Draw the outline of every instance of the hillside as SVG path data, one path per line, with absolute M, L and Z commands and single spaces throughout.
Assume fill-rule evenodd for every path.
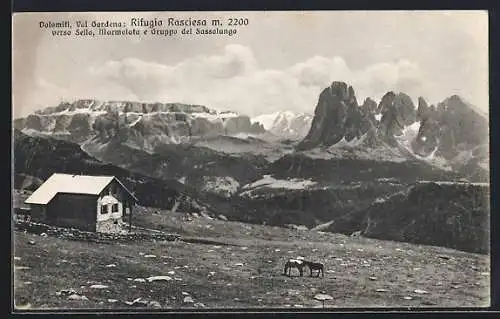
M 95 140 L 89 141 L 81 148 L 99 159 L 139 173 L 164 179 L 171 179 L 176 180 L 200 192 L 232 195 L 239 186 L 260 176 L 259 172 L 262 166 L 266 165 L 267 161 L 261 157 L 251 155 L 237 157 L 218 152 L 206 147 L 202 147 L 189 144 L 175 144 L 158 146 L 153 154 L 140 149 L 134 148 L 114 139 L 106 143 L 101 143 Z M 223 185 L 213 184 L 219 180 L 226 180 L 229 184 L 227 189 Z M 221 185 L 221 192 L 216 188 Z
M 246 222 L 259 223 L 265 222 L 270 225 L 281 226 L 289 224 L 304 225 L 310 228 L 328 221 L 342 216 L 352 211 L 367 207 L 371 204 L 376 197 L 384 196 L 403 189 L 404 185 L 394 183 L 378 182 L 351 184 L 339 184 L 335 186 L 319 186 L 307 180 L 285 180 L 275 179 L 266 174 L 264 178 L 253 183 L 245 185 L 240 193 L 230 199 L 230 205 L 227 217 L 243 212 L 246 213 L 238 219 Z
M 459 180 L 464 176 L 457 172 L 444 170 L 425 163 L 414 161 L 405 161 L 401 162 L 389 161 L 379 161 L 367 158 L 365 159 L 340 157 L 322 158 L 318 157 L 314 158 L 302 153 L 295 153 L 287 155 L 272 163 L 269 167 L 269 173 L 276 174 L 277 177 L 282 178 L 286 177 L 293 178 L 307 178 L 319 181 L 331 181 L 337 183 L 346 183 L 367 182 L 379 179 L 395 180 L 404 183 L 411 183 L 417 180 Z M 484 176 L 479 177 L 484 181 Z
M 45 180 L 56 172 L 61 173 L 99 175 L 112 175 L 118 178 L 136 195 L 141 205 L 167 208 L 171 208 L 176 200 L 181 201 L 179 208 L 188 211 L 194 211 L 201 212 L 203 204 L 199 203 L 185 186 L 174 180 L 158 179 L 135 173 L 129 171 L 111 164 L 104 163 L 83 152 L 78 145 L 61 140 L 27 136 L 15 129 L 14 134 L 14 185 L 22 186 L 28 175 L 31 180 Z
M 325 302 L 325 308 L 376 307 L 485 307 L 489 305 L 489 257 L 442 248 L 363 238 L 352 238 L 342 235 L 221 221 L 202 218 L 184 222 L 181 215 L 162 211 L 153 215 L 154 210 L 139 211 L 135 216 L 134 224 L 178 233 L 185 239 L 176 242 L 144 240 L 126 243 L 92 243 L 16 231 L 13 267 L 15 281 L 14 292 L 15 304 L 22 309 L 135 309 L 248 309 L 267 308 L 304 310 L 324 307 L 321 302 L 314 299 L 317 294 L 324 293 L 331 295 L 333 300 Z M 325 264 L 325 277 L 310 277 L 307 269 L 303 277 L 297 277 L 297 271 L 293 270 L 292 277 L 282 276 L 284 261 L 299 255 Z M 187 241 L 193 234 L 212 241 L 212 245 Z
M 486 252 L 485 240 L 489 212 L 487 186 L 480 192 L 464 194 L 460 191 L 446 191 L 454 187 L 461 189 L 475 189 L 467 183 L 454 186 L 439 186 L 444 189 L 442 197 L 435 197 L 435 190 L 420 190 L 429 197 L 424 201 L 427 206 L 423 207 L 413 201 L 413 197 L 401 197 L 391 195 L 407 189 L 412 180 L 427 177 L 431 180 L 453 180 L 459 177 L 431 167 L 426 171 L 419 171 L 423 166 L 416 165 L 411 167 L 409 163 L 380 163 L 378 167 L 371 161 L 336 161 L 313 161 L 307 157 L 285 164 L 286 157 L 267 168 L 263 163 L 256 169 L 234 158 L 213 158 L 212 165 L 206 165 L 207 155 L 189 156 L 193 150 L 185 146 L 183 157 L 179 145 L 169 156 L 157 154 L 150 155 L 140 150 L 134 150 L 137 161 L 128 166 L 136 172 L 99 161 L 81 150 L 78 145 L 59 140 L 34 137 L 15 131 L 15 185 L 24 189 L 32 189 L 55 172 L 80 174 L 115 175 L 138 196 L 141 205 L 170 209 L 175 201 L 182 201 L 179 210 L 188 213 L 201 212 L 216 216 L 222 214 L 231 220 L 257 224 L 284 226 L 289 224 L 304 225 L 309 228 L 334 220 L 335 222 L 327 231 L 349 234 L 359 230 L 365 230 L 365 235 L 378 238 L 438 245 L 473 251 Z M 189 187 L 188 179 L 176 174 L 191 166 L 197 166 L 188 177 L 193 185 L 201 181 L 199 190 Z M 233 174 L 239 171 L 243 172 L 238 183 L 231 179 L 217 179 L 218 174 Z M 382 207 L 376 203 L 380 198 L 392 198 Z M 431 232 L 433 223 L 448 231 Z M 182 181 L 170 180 L 164 177 L 172 175 Z M 134 157 L 114 154 L 124 159 Z M 459 221 L 464 218 L 475 223 Z M 438 206 L 441 214 L 434 213 Z M 400 202 L 393 203 L 398 197 Z M 207 190 L 207 184 L 213 188 Z
M 478 253 L 490 253 L 490 197 L 488 184 L 453 183 L 437 182 L 425 182 L 416 184 L 400 192 L 395 193 L 390 196 L 383 196 L 376 199 L 369 207 L 346 214 L 337 220 L 327 229 L 330 231 L 348 233 L 360 230 L 362 236 L 374 238 L 448 247 Z

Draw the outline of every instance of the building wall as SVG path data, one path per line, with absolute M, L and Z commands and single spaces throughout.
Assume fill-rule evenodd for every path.
M 97 222 L 96 227 L 96 232 L 107 233 L 118 233 L 125 229 L 125 228 L 123 224 L 120 217 L 120 219 L 110 219 L 99 221 Z
M 41 205 L 31 204 L 30 207 L 29 214 L 34 221 L 45 221 L 47 217 L 46 214 L 46 207 L 45 205 Z
M 47 221 L 58 226 L 79 228 L 83 230 L 92 231 L 96 231 L 96 211 L 95 211 L 97 196 L 81 194 L 72 194 L 58 193 L 51 202 L 47 205 Z
M 130 212 L 130 206 L 127 192 L 115 181 L 114 181 L 104 189 L 97 199 L 97 222 L 96 231 L 101 232 L 117 232 L 121 230 L 123 226 L 123 221 L 128 222 L 128 215 Z M 117 211 L 113 212 L 112 209 L 113 205 L 117 205 Z

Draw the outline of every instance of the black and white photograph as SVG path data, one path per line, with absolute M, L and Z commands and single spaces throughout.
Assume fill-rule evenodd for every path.
M 256 310 L 333 311 L 341 309 L 381 309 L 490 308 L 490 156 L 488 10 L 434 11 L 262 11 L 28 12 L 12 14 L 12 247 L 11 266 L 13 311 L 207 311 Z

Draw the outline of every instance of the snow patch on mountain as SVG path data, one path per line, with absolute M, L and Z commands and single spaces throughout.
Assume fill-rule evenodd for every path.
M 241 189 L 253 190 L 264 187 L 280 189 L 292 189 L 296 190 L 301 189 L 306 189 L 317 184 L 316 182 L 310 180 L 304 179 L 298 179 L 296 178 L 284 180 L 282 179 L 276 179 L 270 175 L 264 175 L 263 178 L 252 183 L 244 185 Z M 241 193 L 240 196 L 247 192 Z
M 428 184 L 447 185 L 464 185 L 483 186 L 488 186 L 491 184 L 487 183 L 476 182 L 462 181 L 433 181 L 421 180 L 416 182 L 416 183 L 421 184 Z
M 202 179 L 204 184 L 202 190 L 208 192 L 216 193 L 225 197 L 230 197 L 239 190 L 240 183 L 233 178 L 229 176 L 206 176 Z
M 195 118 L 202 118 L 212 122 L 222 121 L 228 118 L 232 118 L 240 116 L 239 115 L 239 114 L 232 112 L 225 112 L 213 111 L 209 112 L 199 112 L 191 113 L 189 114 Z
M 267 114 L 263 114 L 252 118 L 251 123 L 259 123 L 263 125 L 265 129 L 279 136 L 287 138 L 301 138 L 307 135 L 312 122 L 313 116 L 309 114 L 289 111 L 283 111 Z
M 413 153 L 412 146 L 411 148 L 411 143 L 418 135 L 418 134 L 421 124 L 421 123 L 417 121 L 409 125 L 404 127 L 400 135 L 395 135 L 395 137 L 399 144 L 400 145 L 410 152 Z
M 40 131 L 29 128 L 25 128 L 20 131 L 23 133 L 30 136 L 50 137 L 57 136 L 67 136 L 71 135 L 71 133 L 67 131 L 59 131 L 55 132 L 47 131 Z
M 106 111 L 98 110 L 88 107 L 90 108 L 77 108 L 73 110 L 67 109 L 61 111 L 48 114 L 38 114 L 41 116 L 56 116 L 65 115 L 70 116 L 78 114 L 88 114 L 92 116 L 96 116 L 103 115 L 107 113 Z
M 136 120 L 129 124 L 129 127 L 132 127 L 136 125 L 142 118 L 142 116 L 139 116 Z
M 251 118 L 251 120 L 252 124 L 257 122 L 263 125 L 266 130 L 271 130 L 273 126 L 274 122 L 276 118 L 280 112 L 273 112 L 275 113 L 268 114 L 264 114 Z
M 365 134 L 360 137 L 356 137 L 350 141 L 347 141 L 344 136 L 340 141 L 330 148 L 352 148 L 356 147 L 361 146 L 363 142 L 366 138 L 366 134 Z
M 238 133 L 228 135 L 230 136 L 241 139 L 246 140 L 253 138 L 259 138 L 260 136 L 260 134 L 256 134 L 240 132 Z
M 402 147 L 415 157 L 417 159 L 426 162 L 431 165 L 436 167 L 447 171 L 451 171 L 452 169 L 449 162 L 445 158 L 436 155 L 437 147 L 427 156 L 421 156 L 415 153 L 412 148 L 411 143 L 417 138 L 418 134 L 421 124 L 418 120 L 410 125 L 404 127 L 400 135 L 395 135 L 395 138 L 400 146 Z M 423 135 L 422 139 L 426 137 Z

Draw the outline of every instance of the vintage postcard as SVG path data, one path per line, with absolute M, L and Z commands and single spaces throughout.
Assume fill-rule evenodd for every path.
M 488 11 L 241 11 L 237 12 L 133 12 L 13 13 L 13 97 L 12 246 L 13 306 L 15 311 L 46 310 L 138 311 L 292 309 L 296 311 L 369 308 L 415 308 L 490 307 L 490 213 Z

